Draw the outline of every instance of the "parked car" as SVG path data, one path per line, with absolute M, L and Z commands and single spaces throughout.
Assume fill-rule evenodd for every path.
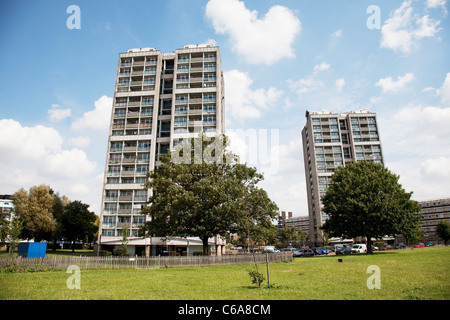
M 380 249 L 376 246 L 372 245 L 372 249 L 373 251 L 377 251 Z
M 314 252 L 310 249 L 299 249 L 301 250 L 294 251 L 293 254 L 294 257 L 309 257 L 314 256 Z
M 416 248 L 425 247 L 425 244 L 423 243 L 416 243 L 418 244 L 414 244 L 413 247 Z
M 425 247 L 429 247 L 434 245 L 431 243 L 425 243 Z
M 281 249 L 281 252 L 293 252 L 297 250 L 296 248 L 289 247 Z
M 394 248 L 394 247 L 390 245 L 386 245 L 378 249 L 381 250 L 393 250 Z
M 357 244 L 353 245 L 352 249 L 352 253 L 363 253 L 367 252 L 367 246 L 364 244 Z
M 395 248 L 396 249 L 406 249 L 406 245 L 404 243 L 400 243 L 396 245 Z
M 264 253 L 279 253 L 280 251 L 276 249 L 275 250 L 275 246 L 265 246 L 263 252 Z
M 336 252 L 336 255 L 340 255 L 351 254 L 352 252 L 352 248 L 348 247 L 344 247 L 340 249 L 339 248 Z
M 244 248 L 240 246 L 235 246 L 230 248 L 232 250 L 240 250 Z

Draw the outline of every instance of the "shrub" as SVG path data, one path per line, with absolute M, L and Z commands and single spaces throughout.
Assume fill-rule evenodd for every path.
M 113 254 L 109 251 L 105 250 L 100 250 L 99 252 L 99 256 L 110 256 Z
M 265 279 L 265 275 L 257 271 L 253 270 L 249 270 L 248 273 L 251 279 L 253 284 L 257 284 L 259 288 L 261 288 L 261 284 Z
M 115 256 L 123 256 L 128 257 L 133 255 L 127 252 L 127 251 L 122 249 L 122 248 L 118 249 L 113 249 L 113 253 L 111 253 Z

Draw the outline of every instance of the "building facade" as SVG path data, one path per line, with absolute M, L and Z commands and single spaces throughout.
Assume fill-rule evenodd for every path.
M 288 212 L 282 211 L 278 217 L 278 228 L 280 229 L 283 227 L 292 227 L 298 229 L 299 231 L 308 232 L 310 231 L 309 218 L 308 216 L 294 216 L 293 217 L 292 212 Z
M 424 233 L 423 241 L 437 243 L 443 240 L 436 235 L 436 227 L 441 221 L 445 221 L 450 222 L 450 198 L 443 199 L 439 199 L 423 201 L 419 202 L 421 209 L 421 226 Z
M 362 109 L 345 113 L 335 113 L 324 111 L 306 111 L 306 124 L 302 131 L 303 150 L 307 193 L 310 230 L 310 240 L 316 244 L 321 244 L 323 240 L 323 234 L 319 227 L 329 218 L 324 210 L 320 199 L 325 193 L 331 181 L 331 176 L 337 168 L 356 161 L 363 160 L 384 164 L 376 114 L 366 110 Z
M 14 216 L 14 204 L 12 198 L 11 200 L 11 195 L 0 195 L 0 213 L 7 221 L 11 221 Z
M 166 251 L 181 253 L 190 245 L 192 251 L 201 244 L 200 239 L 173 238 L 164 241 L 159 238 L 146 238 L 138 237 L 138 231 L 148 218 L 139 213 L 146 204 L 152 190 L 142 188 L 149 178 L 145 175 L 159 165 L 159 155 L 168 154 L 182 139 L 197 136 L 200 131 L 211 137 L 224 132 L 224 85 L 219 48 L 209 44 L 201 45 L 188 45 L 169 53 L 164 53 L 154 48 L 131 49 L 119 55 L 108 143 L 103 189 L 99 241 L 100 247 L 108 250 L 121 244 L 123 225 L 129 229 L 129 249 L 133 255 L 156 255 Z M 211 245 L 221 243 L 221 239 L 211 239 Z

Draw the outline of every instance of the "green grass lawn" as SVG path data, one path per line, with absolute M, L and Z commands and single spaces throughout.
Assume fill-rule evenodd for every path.
M 247 270 L 254 269 L 252 265 L 227 266 L 192 268 L 181 268 L 106 270 L 81 270 L 81 289 L 67 289 L 66 282 L 70 275 L 64 271 L 55 271 L 24 273 L 0 273 L 0 300 L 15 299 L 21 300 L 40 299 L 138 299 L 194 300 L 199 299 L 211 300 L 243 300 L 338 299 L 363 299 L 406 300 L 419 299 L 448 300 L 450 296 L 450 247 L 432 247 L 381 252 L 370 255 L 354 255 L 341 257 L 343 262 L 339 263 L 336 256 L 304 258 L 295 258 L 292 263 L 270 263 L 270 277 L 273 287 L 268 289 L 265 282 L 261 290 L 251 283 Z M 369 275 L 366 271 L 370 265 L 377 265 L 381 271 L 381 289 L 368 289 L 366 283 Z M 266 272 L 265 265 L 259 265 L 260 272 Z

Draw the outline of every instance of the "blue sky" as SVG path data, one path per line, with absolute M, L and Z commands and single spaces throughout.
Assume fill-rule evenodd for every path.
M 305 110 L 324 110 L 343 112 L 364 108 L 377 113 L 386 167 L 400 176 L 400 181 L 416 200 L 450 197 L 450 40 L 447 0 L 369 1 L 229 0 L 107 1 L 0 1 L 0 37 L 2 45 L 0 52 L 0 167 L 3 177 L 0 183 L 0 194 L 10 194 L 22 187 L 45 183 L 71 199 L 85 201 L 99 214 L 108 129 L 118 56 L 129 48 L 154 47 L 163 52 L 171 52 L 186 44 L 215 43 L 220 47 L 226 94 L 226 129 L 232 139 L 234 149 L 245 160 L 248 154 L 237 148 L 245 143 L 237 131 L 255 129 L 259 135 L 278 138 L 254 164 L 267 175 L 262 185 L 283 211 L 293 211 L 294 215 L 307 215 L 306 192 L 300 130 L 305 124 Z M 66 23 L 71 14 L 65 13 L 70 4 L 80 7 L 81 29 L 68 29 Z M 371 14 L 366 11 L 371 4 L 379 7 L 379 29 L 369 29 L 366 23 Z

